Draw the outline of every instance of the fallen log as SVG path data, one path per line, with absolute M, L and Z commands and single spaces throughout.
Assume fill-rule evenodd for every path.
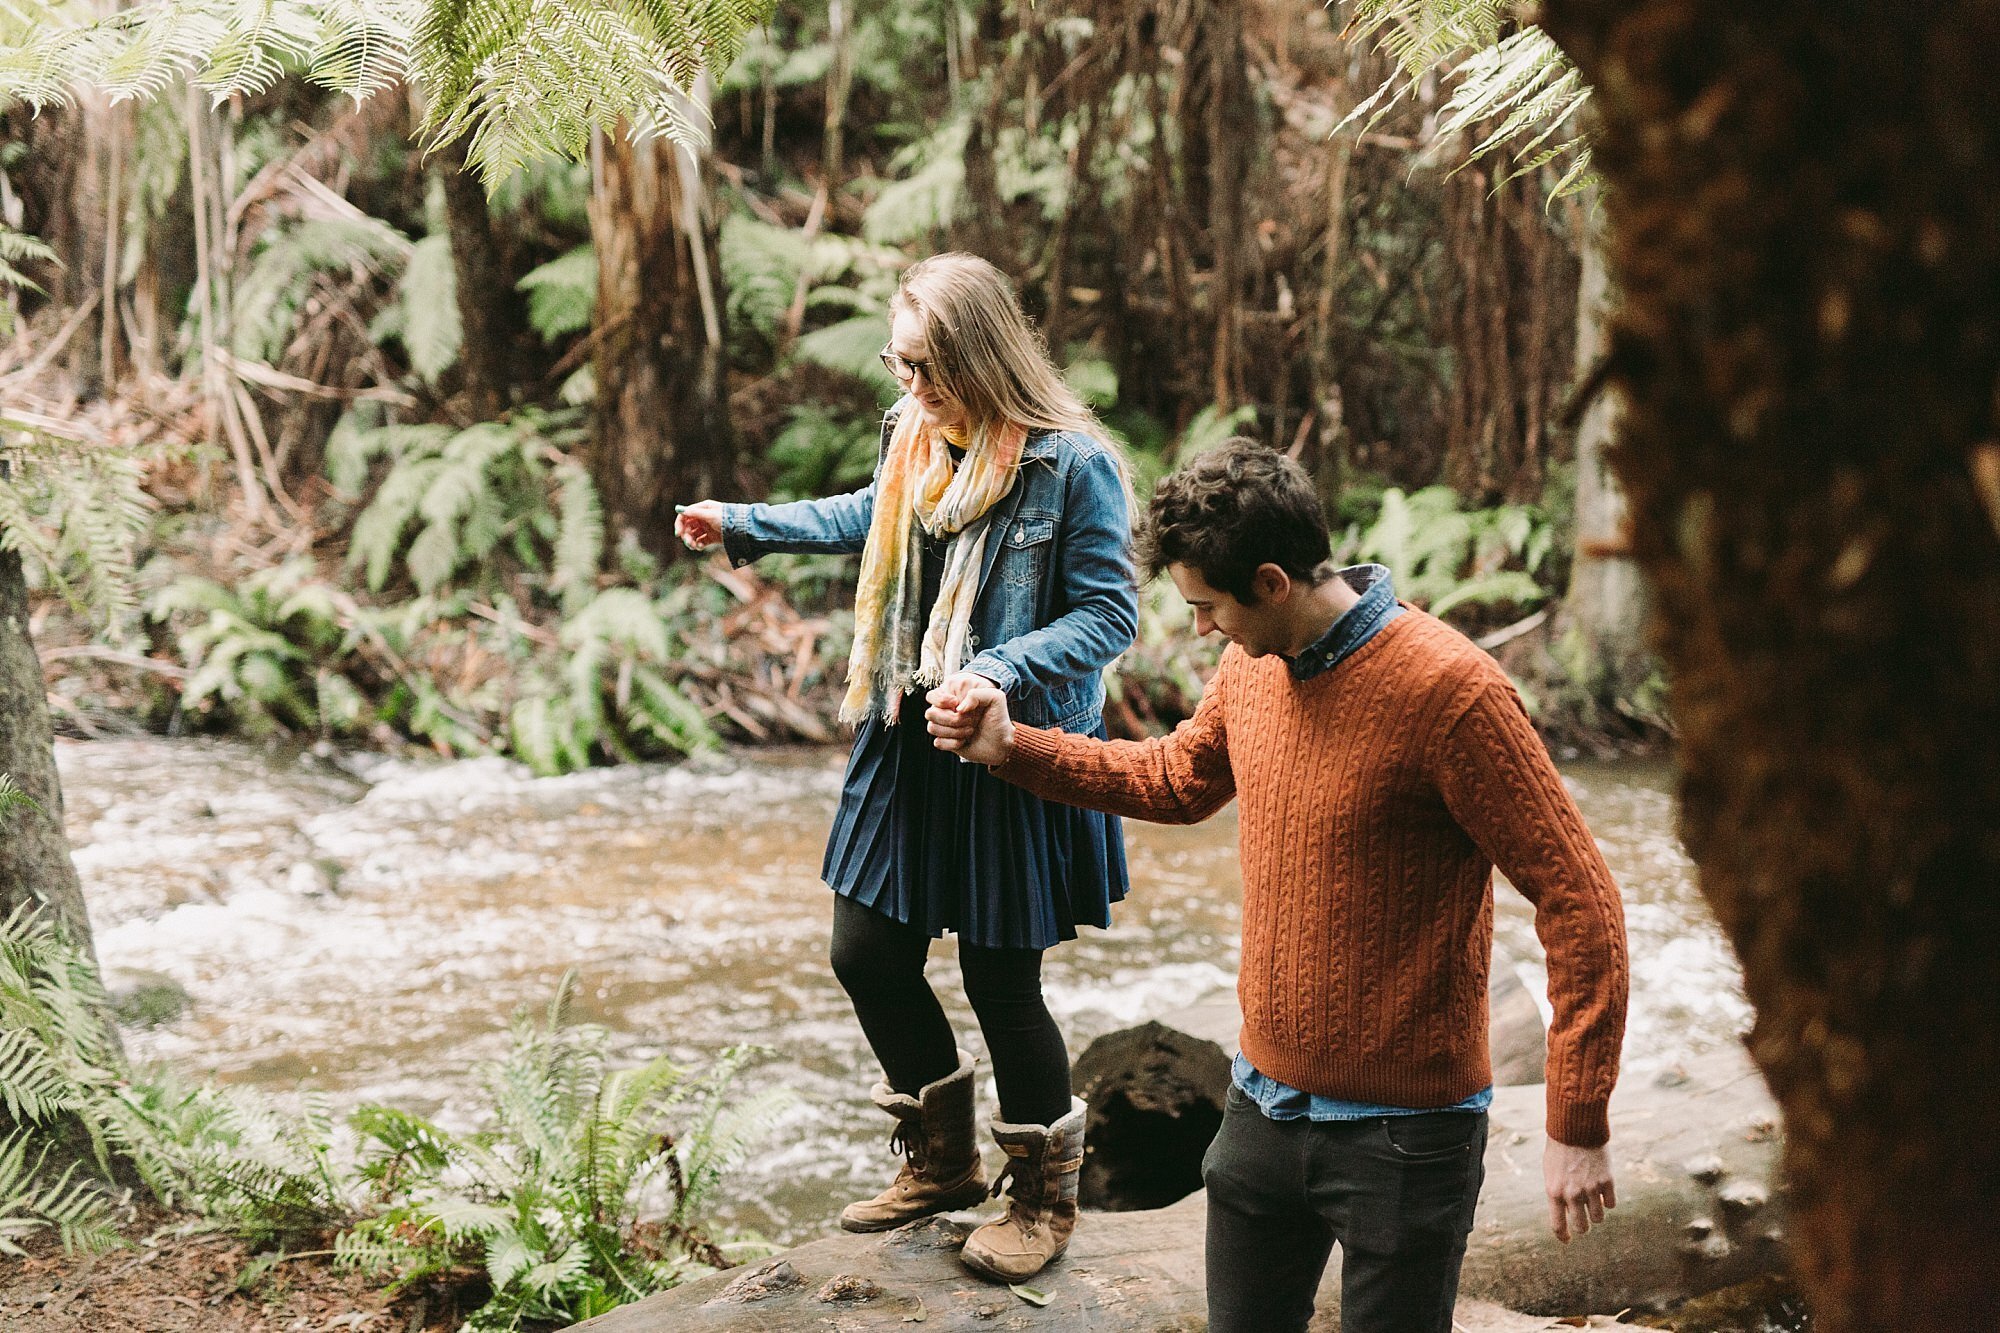
M 1532 1086 L 1496 1092 L 1486 1161 L 1487 1179 L 1465 1264 L 1458 1323 L 1478 1333 L 1533 1333 L 1560 1316 L 1655 1308 L 1768 1273 L 1782 1258 L 1782 1204 L 1770 1181 L 1777 1159 L 1774 1108 L 1747 1059 L 1733 1050 L 1695 1062 L 1669 1087 L 1649 1082 L 1621 1089 L 1612 1102 L 1613 1158 L 1622 1202 L 1604 1226 L 1564 1248 L 1549 1231 L 1541 1184 L 1542 1090 Z M 944 1330 L 1199 1330 L 1206 1326 L 1202 1251 L 1206 1197 L 1198 1193 L 1161 1210 L 1086 1214 L 1068 1255 L 1033 1283 L 1045 1306 L 970 1274 L 955 1256 L 971 1226 L 960 1218 L 936 1218 L 878 1235 L 841 1235 L 806 1245 L 746 1269 L 720 1273 L 577 1326 L 598 1333 L 692 1333 L 838 1329 L 859 1333 L 919 1322 Z M 1338 1329 L 1338 1258 L 1321 1286 L 1314 1330 Z
M 970 1225 L 938 1217 L 880 1235 L 832 1237 L 743 1269 L 720 1273 L 573 1326 L 594 1333 L 800 1333 L 832 1329 L 847 1333 L 906 1328 L 914 1323 L 942 1333 L 984 1333 L 995 1329 L 1089 1333 L 1197 1333 L 1207 1328 L 1201 1258 L 1202 1196 L 1197 1195 L 1169 1209 L 1088 1217 L 1067 1255 L 1023 1293 L 976 1278 L 955 1258 Z M 1553 1317 L 1526 1315 L 1469 1297 L 1454 1310 L 1455 1327 L 1465 1333 L 1539 1333 L 1561 1327 Z M 1323 1288 L 1311 1333 L 1339 1333 L 1337 1282 Z

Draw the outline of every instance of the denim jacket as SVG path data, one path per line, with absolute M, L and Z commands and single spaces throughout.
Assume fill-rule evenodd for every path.
M 1137 600 L 1130 548 L 1130 512 L 1119 462 L 1106 445 L 1076 432 L 1044 432 L 1029 436 L 1014 486 L 995 504 L 967 643 L 975 654 L 963 667 L 991 679 L 1009 696 L 1011 714 L 1021 723 L 1076 732 L 1093 732 L 1101 722 L 1104 697 L 1102 670 L 1132 643 L 1137 630 Z M 842 496 L 780 504 L 725 504 L 724 549 L 738 567 L 768 553 L 855 553 L 863 548 L 872 517 L 874 490 L 872 485 Z M 885 453 L 900 404 L 885 417 L 881 448 Z

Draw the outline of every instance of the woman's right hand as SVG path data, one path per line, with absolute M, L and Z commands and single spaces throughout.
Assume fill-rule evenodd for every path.
M 722 544 L 724 507 L 719 501 L 703 500 L 691 505 L 680 507 L 675 522 L 675 533 L 690 550 L 699 552 L 714 549 Z

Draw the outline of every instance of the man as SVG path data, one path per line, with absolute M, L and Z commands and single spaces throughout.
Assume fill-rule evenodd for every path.
M 1342 1245 L 1342 1320 L 1345 1333 L 1447 1333 L 1482 1173 L 1490 1088 L 1486 1005 L 1495 864 L 1531 900 L 1547 955 L 1551 1006 L 1544 1171 L 1554 1233 L 1567 1243 L 1616 1205 L 1606 1143 L 1626 1007 L 1627 967 L 1621 901 L 1602 858 L 1506 676 L 1486 653 L 1437 619 L 1396 601 L 1385 567 L 1332 568 L 1322 509 L 1302 468 L 1254 442 L 1235 439 L 1159 484 L 1139 551 L 1149 574 L 1165 570 L 1193 608 L 1197 631 L 1231 641 L 1193 717 L 1164 739 L 1118 743 L 1013 724 L 1000 691 L 976 676 L 954 675 L 931 694 L 927 722 L 938 743 L 1044 797 L 1154 822 L 1196 822 L 1238 799 L 1243 877 L 1242 1036 L 1223 1124 L 1205 1159 L 1209 1325 L 1215 1333 L 1305 1329 L 1333 1243 Z

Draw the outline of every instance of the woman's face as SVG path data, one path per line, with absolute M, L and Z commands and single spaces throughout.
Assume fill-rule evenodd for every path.
M 893 314 L 889 347 L 891 351 L 916 367 L 911 379 L 901 380 L 903 388 L 915 398 L 930 417 L 943 427 L 964 428 L 969 422 L 963 403 L 932 380 L 928 364 L 932 354 L 926 339 L 922 319 L 914 310 L 896 309 Z

